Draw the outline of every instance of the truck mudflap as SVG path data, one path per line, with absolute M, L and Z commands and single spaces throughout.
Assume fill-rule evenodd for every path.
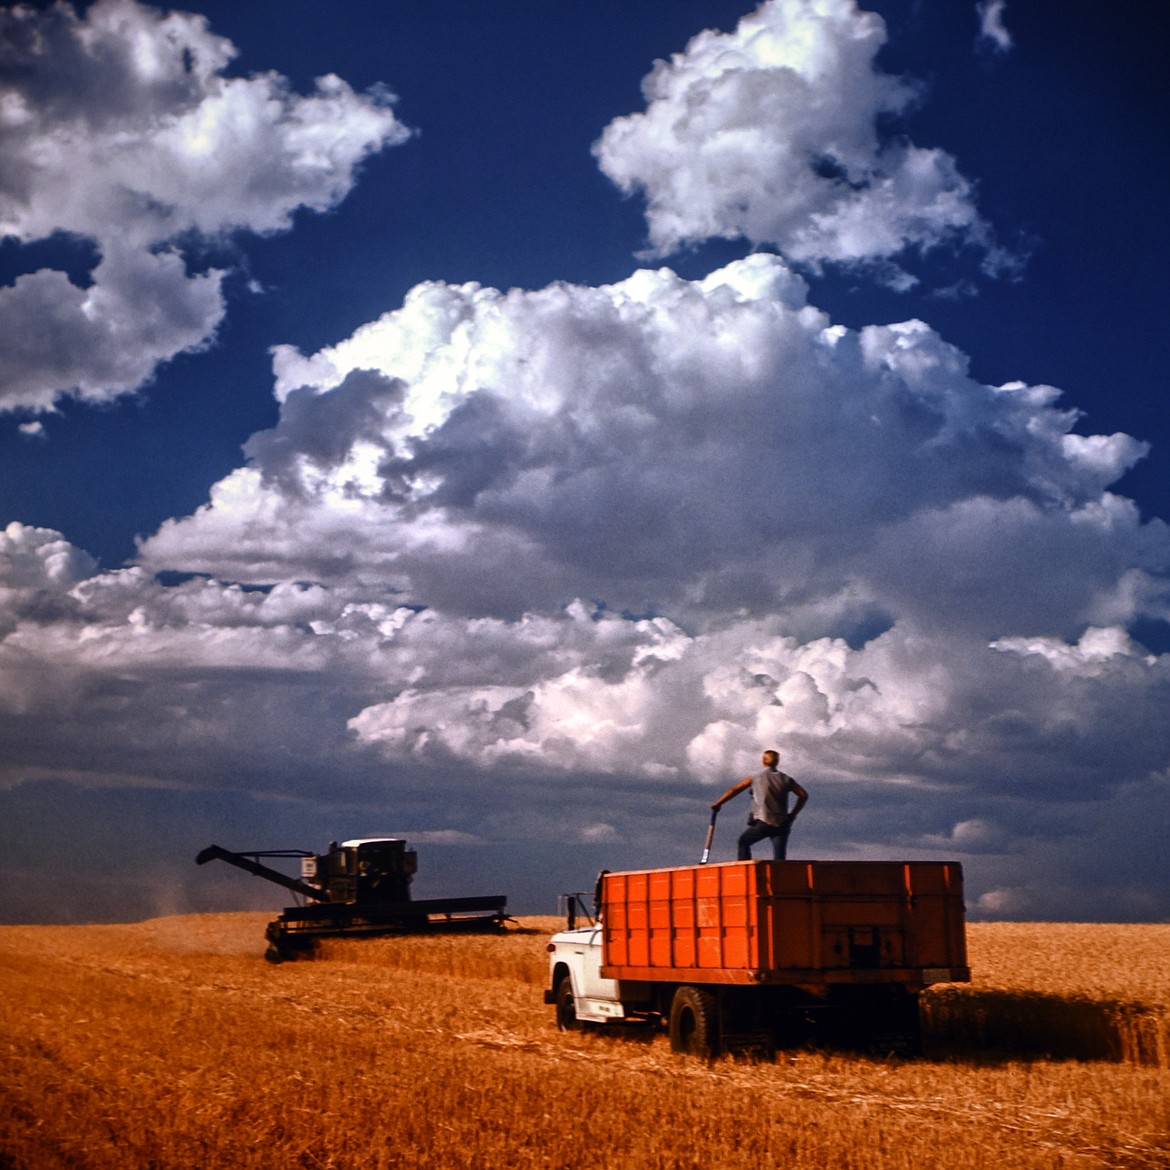
M 624 1004 L 620 1001 L 616 1001 L 588 998 L 576 998 L 575 1005 L 578 1019 L 585 1022 L 603 1022 L 626 1019 L 627 1015 Z

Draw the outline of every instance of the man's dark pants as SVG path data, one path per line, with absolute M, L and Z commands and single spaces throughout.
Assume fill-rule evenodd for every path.
M 785 860 L 788 840 L 791 828 L 791 820 L 786 820 L 782 826 L 777 826 L 749 817 L 748 826 L 738 839 L 737 860 L 752 860 L 751 847 L 758 842 L 771 837 L 775 860 Z

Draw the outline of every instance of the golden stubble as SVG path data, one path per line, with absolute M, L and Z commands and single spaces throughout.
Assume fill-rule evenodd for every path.
M 1170 1164 L 1170 926 L 975 924 L 968 928 L 973 984 L 936 989 L 925 997 L 926 1057 L 906 1062 L 809 1049 L 782 1053 L 773 1064 L 724 1059 L 709 1064 L 673 1056 L 664 1037 L 641 1032 L 562 1034 L 543 1002 L 547 937 L 560 922 L 529 917 L 505 934 L 340 940 L 321 945 L 315 960 L 271 966 L 262 959 L 264 914 L 173 917 L 125 926 L 0 927 L 0 1165 L 7 1170 L 126 1167 L 283 1168 L 529 1167 L 738 1170 L 762 1165 L 867 1170 L 1164 1167 Z

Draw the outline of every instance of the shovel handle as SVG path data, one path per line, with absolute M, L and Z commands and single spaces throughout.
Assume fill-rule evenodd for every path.
M 707 864 L 709 859 L 718 809 L 712 809 L 704 847 L 700 864 Z

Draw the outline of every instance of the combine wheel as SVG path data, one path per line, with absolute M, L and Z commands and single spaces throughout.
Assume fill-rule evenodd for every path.
M 717 1055 L 719 1050 L 719 1027 L 718 1006 L 714 996 L 710 992 L 691 986 L 681 986 L 675 992 L 671 1006 L 669 1024 L 670 1043 L 673 1051 L 709 1059 Z
M 581 1029 L 581 1024 L 577 1017 L 571 979 L 570 975 L 564 975 L 558 985 L 556 995 L 556 1017 L 558 1029 L 564 1031 L 575 1031 Z
M 273 921 L 268 924 L 265 930 L 265 937 L 268 944 L 264 957 L 269 963 L 278 964 L 292 957 L 287 951 L 283 944 L 285 936 L 278 921 Z

